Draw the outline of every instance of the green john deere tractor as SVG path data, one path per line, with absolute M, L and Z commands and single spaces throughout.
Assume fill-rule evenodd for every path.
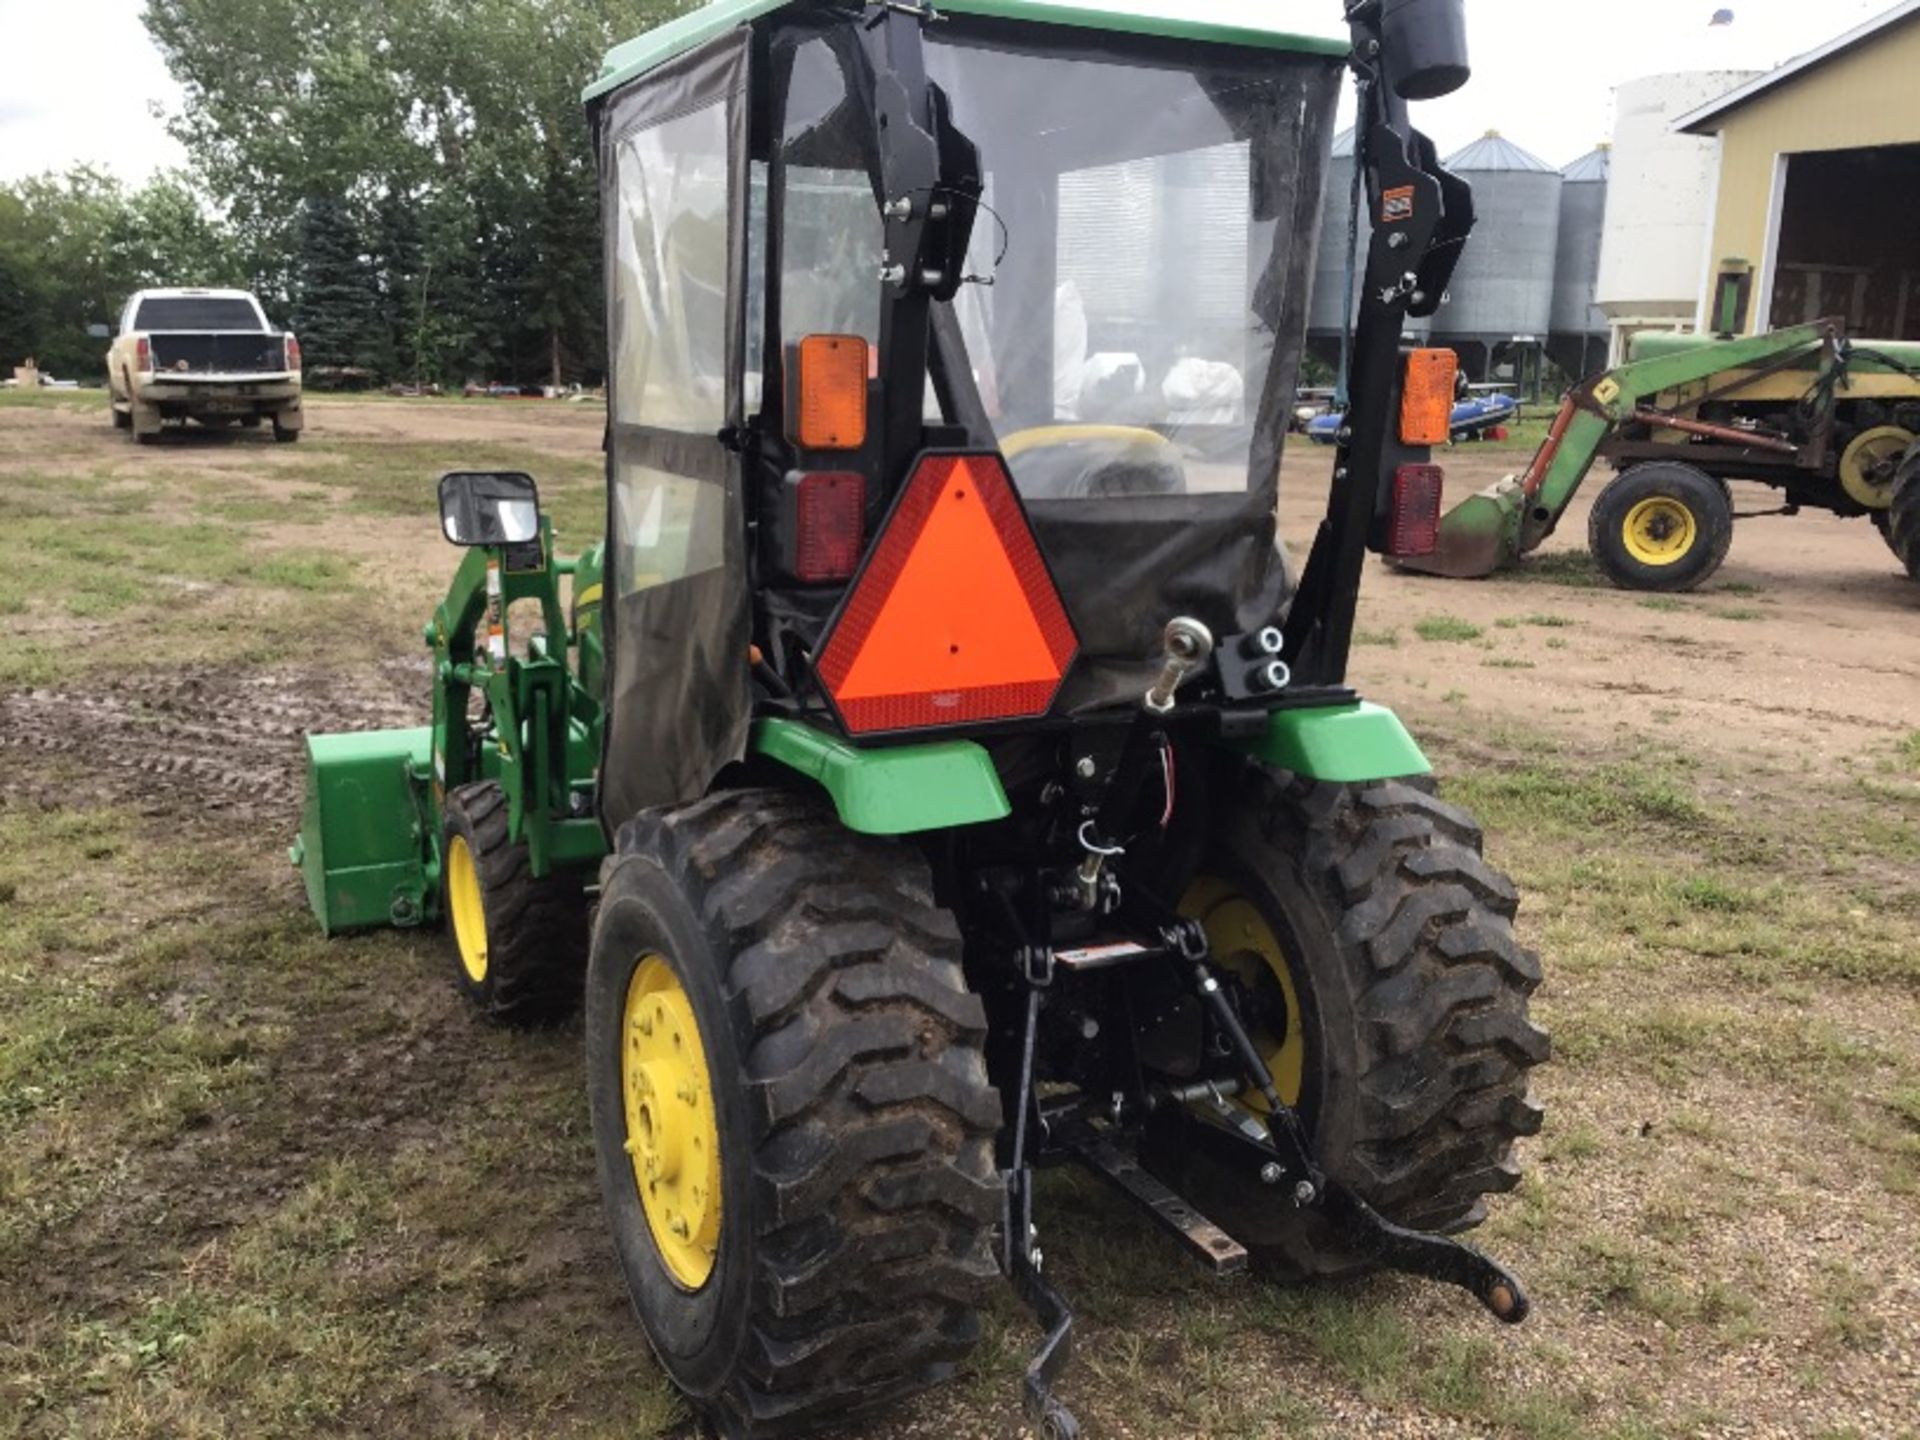
M 433 724 L 415 731 L 314 737 L 299 862 L 323 926 L 445 925 L 458 983 L 488 1017 L 537 1021 L 584 1003 L 587 1077 L 605 1212 L 638 1315 L 666 1372 L 724 1436 L 763 1436 L 826 1426 L 953 1374 L 977 1339 L 980 1304 L 1006 1278 L 1045 1332 L 1024 1382 L 1029 1416 L 1050 1440 L 1080 1433 L 1056 1390 L 1073 1324 L 1044 1260 L 1036 1169 L 1073 1161 L 1107 1178 L 1211 1271 L 1311 1276 L 1384 1266 L 1461 1285 L 1509 1323 L 1528 1310 L 1518 1281 L 1457 1239 L 1514 1180 L 1513 1145 L 1541 1122 L 1527 1079 L 1549 1044 L 1527 1015 L 1540 967 L 1513 935 L 1514 888 L 1484 860 L 1474 820 L 1433 795 L 1426 760 L 1397 718 L 1347 687 L 1346 664 L 1364 554 L 1416 555 L 1435 546 L 1452 367 L 1444 352 L 1401 352 L 1402 322 L 1435 308 L 1472 223 L 1472 196 L 1407 121 L 1407 105 L 1465 82 L 1463 0 L 1356 0 L 1339 40 L 1223 23 L 1190 1 L 951 0 L 947 3 L 721 0 L 615 50 L 588 95 L 604 188 L 611 372 L 606 545 L 562 560 L 527 475 L 459 472 L 441 480 L 442 528 L 468 554 L 432 623 Z M 1358 74 L 1372 239 L 1349 379 L 1352 407 L 1325 520 L 1297 573 L 1276 544 L 1276 496 L 1335 101 L 1346 68 Z M 538 629 L 508 633 L 516 604 L 540 609 Z

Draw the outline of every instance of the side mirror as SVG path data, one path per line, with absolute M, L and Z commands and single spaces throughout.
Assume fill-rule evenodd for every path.
M 449 472 L 439 481 L 439 500 L 443 532 L 448 542 L 465 547 L 520 544 L 535 539 L 539 533 L 538 490 L 532 477 L 522 472 Z
M 1465 0 L 1384 0 L 1381 16 L 1381 38 L 1386 72 L 1394 92 L 1407 101 L 1432 100 L 1455 92 L 1468 82 L 1470 69 L 1465 19 Z
M 99 340 L 110 339 L 112 335 L 110 327 L 105 323 L 94 323 L 87 326 L 87 333 L 90 338 Z

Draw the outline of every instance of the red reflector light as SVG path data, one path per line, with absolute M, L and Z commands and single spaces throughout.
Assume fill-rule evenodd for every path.
M 1432 555 L 1438 547 L 1443 485 L 1443 469 L 1430 463 L 1398 466 L 1393 479 L 1388 555 L 1404 557 Z
M 867 734 L 1039 716 L 1048 710 L 1078 649 L 1077 636 L 1039 550 L 1003 460 L 997 452 L 931 452 L 921 456 L 820 648 L 816 668 L 849 734 Z
M 865 481 L 861 474 L 849 472 L 814 472 L 799 476 L 794 489 L 794 549 L 792 570 L 796 578 L 804 582 L 840 581 L 853 575 L 859 564 L 864 538 Z
M 139 336 L 136 340 L 136 366 L 142 373 L 151 373 L 153 369 L 153 358 L 151 344 L 147 336 Z
M 284 369 L 293 372 L 298 372 L 301 368 L 301 351 L 298 339 L 290 333 L 284 337 Z

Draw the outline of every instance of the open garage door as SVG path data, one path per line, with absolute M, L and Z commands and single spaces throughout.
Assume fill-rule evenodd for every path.
M 1831 315 L 1845 315 L 1851 335 L 1864 338 L 1920 340 L 1920 143 L 1794 154 L 1787 159 L 1775 250 L 1768 327 L 1780 328 Z

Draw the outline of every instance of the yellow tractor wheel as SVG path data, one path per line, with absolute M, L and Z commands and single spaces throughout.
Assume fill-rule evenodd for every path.
M 1542 1114 L 1529 1095 L 1529 1070 L 1549 1057 L 1549 1038 L 1528 1019 L 1528 998 L 1540 979 L 1539 960 L 1515 940 L 1513 887 L 1481 855 L 1480 831 L 1466 815 L 1407 781 L 1347 786 L 1306 782 L 1251 764 L 1228 787 L 1236 799 L 1219 824 L 1181 909 L 1198 919 L 1283 1100 L 1296 1108 L 1320 1163 L 1393 1222 L 1451 1233 L 1479 1222 L 1488 1192 L 1508 1189 L 1518 1178 L 1511 1154 L 1516 1138 L 1537 1132 Z M 1345 1249 L 1315 1211 L 1298 1209 L 1261 1180 L 1193 1141 L 1192 1125 L 1219 1122 L 1213 1101 L 1151 1121 L 1141 1159 L 1210 1218 L 1248 1245 L 1267 1269 L 1294 1276 L 1348 1273 L 1369 1267 L 1369 1257 Z M 1259 1111 L 1265 1103 L 1242 1092 L 1232 1102 Z
M 1629 468 L 1607 485 L 1595 502 L 1589 519 L 1589 545 L 1594 558 L 1613 583 L 1627 589 L 1674 592 L 1694 589 L 1718 570 L 1730 547 L 1734 518 L 1731 497 L 1725 483 L 1687 464 L 1658 460 Z
M 1914 434 L 1896 425 L 1881 425 L 1862 431 L 1847 444 L 1840 457 L 1838 475 L 1843 488 L 1851 499 L 1869 511 L 1885 511 L 1891 503 L 1903 459 L 1916 440 Z
M 934 901 L 927 861 L 907 843 L 850 833 L 820 800 L 777 790 L 739 790 L 670 811 L 645 811 L 622 828 L 603 875 L 585 994 L 587 1080 L 603 1204 L 633 1304 L 664 1369 L 718 1434 L 732 1440 L 839 1424 L 850 1414 L 948 1377 L 978 1339 L 977 1310 L 1001 1284 L 991 1242 L 1002 1209 L 993 1148 L 1002 1113 L 985 1064 L 986 1010 L 962 977 L 958 926 Z
M 567 1014 L 577 1003 L 585 961 L 588 920 L 583 886 L 577 873 L 533 877 L 525 847 L 509 840 L 506 798 L 497 783 L 483 782 L 458 788 L 446 797 L 442 843 L 442 909 L 451 941 L 455 979 L 462 993 L 490 1019 L 503 1023 L 542 1023 Z
M 644 954 L 629 977 L 621 1020 L 621 1083 L 627 1152 L 652 1241 L 673 1279 L 688 1291 L 697 1290 L 712 1275 L 722 1217 L 719 1139 L 713 1086 L 705 1048 L 686 987 L 672 963 L 659 953 Z

